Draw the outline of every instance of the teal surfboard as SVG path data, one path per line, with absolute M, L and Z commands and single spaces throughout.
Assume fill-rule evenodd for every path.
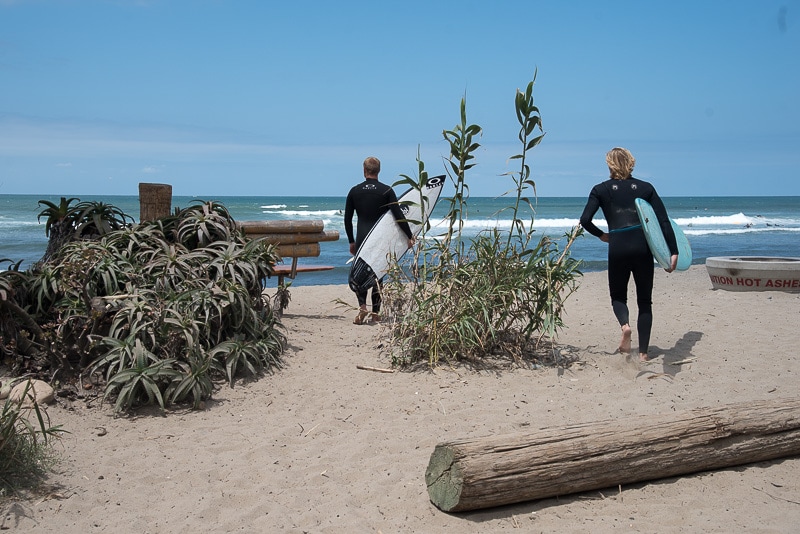
M 637 198 L 635 201 L 636 209 L 650 249 L 654 257 L 661 267 L 667 269 L 670 265 L 670 253 L 657 217 L 651 205 L 645 199 Z M 674 221 L 669 219 L 674 232 L 678 247 L 678 255 L 677 270 L 684 271 L 690 267 L 692 262 L 692 252 L 690 244 L 684 233 Z

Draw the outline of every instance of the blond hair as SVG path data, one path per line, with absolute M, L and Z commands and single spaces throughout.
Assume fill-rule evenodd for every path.
M 610 178 L 618 180 L 624 180 L 631 177 L 633 169 L 635 165 L 635 159 L 631 152 L 624 148 L 619 147 L 615 147 L 606 154 L 606 160 L 610 174 Z
M 373 176 L 377 176 L 380 172 L 381 168 L 381 164 L 379 159 L 375 157 L 367 157 L 364 161 L 363 166 L 365 175 Z

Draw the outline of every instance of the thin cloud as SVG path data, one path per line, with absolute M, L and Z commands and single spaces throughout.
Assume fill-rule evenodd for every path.
M 279 154 L 300 157 L 313 153 L 318 157 L 341 158 L 342 145 L 283 145 L 263 142 L 248 135 L 232 132 L 167 125 L 122 125 L 114 123 L 83 121 L 52 121 L 0 114 L 0 154 L 17 157 L 24 156 L 61 158 L 65 157 L 104 158 L 127 157 L 162 158 L 183 158 L 240 157 L 271 157 Z

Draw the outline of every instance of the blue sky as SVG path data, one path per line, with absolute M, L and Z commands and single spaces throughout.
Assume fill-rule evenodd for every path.
M 534 93 L 547 136 L 533 154 L 532 169 L 540 196 L 586 196 L 593 184 L 607 178 L 603 154 L 614 146 L 627 146 L 637 158 L 636 176 L 653 181 L 661 195 L 800 195 L 800 0 L 545 1 L 527 0 L 396 1 L 126 0 L 0 0 L 0 194 L 137 195 L 139 182 L 172 183 L 174 194 L 213 197 L 229 195 L 343 195 L 360 178 L 363 158 L 373 154 L 383 161 L 382 181 L 391 183 L 401 174 L 415 174 L 418 148 L 429 172 L 441 172 L 448 148 L 441 134 L 459 121 L 459 101 L 466 95 L 468 120 L 484 128 L 474 171 L 468 178 L 473 196 L 497 196 L 513 185 L 500 175 L 517 168 L 506 159 L 519 151 L 513 102 L 516 88 L 524 88 L 539 69 Z

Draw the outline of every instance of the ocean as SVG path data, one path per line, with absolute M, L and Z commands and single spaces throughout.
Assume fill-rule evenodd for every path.
M 691 242 L 694 264 L 704 264 L 706 258 L 716 256 L 769 256 L 800 257 L 800 197 L 664 197 L 664 202 L 672 219 L 681 227 Z M 321 243 L 321 257 L 299 259 L 301 263 L 333 265 L 333 270 L 299 275 L 293 285 L 311 285 L 342 284 L 347 283 L 349 250 L 343 223 L 344 197 L 296 197 L 240 196 L 195 198 L 175 195 L 171 206 L 184 208 L 199 200 L 215 200 L 224 204 L 236 220 L 323 219 L 326 229 L 340 231 L 340 241 Z M 22 260 L 21 268 L 25 269 L 41 258 L 46 248 L 45 219 L 36 221 L 41 208 L 37 202 L 44 199 L 58 205 L 61 196 L 0 194 L 0 259 Z M 586 201 L 585 197 L 540 197 L 536 203 L 534 228 L 540 233 L 559 240 L 578 220 Z M 493 227 L 510 228 L 510 215 L 500 211 L 512 202 L 506 198 L 473 197 L 468 200 L 468 219 L 464 228 L 467 235 L 474 235 L 482 230 Z M 606 270 L 607 245 L 587 233 L 572 247 L 572 256 L 582 261 L 582 271 L 587 272 Z M 138 221 L 139 214 L 139 196 L 127 196 L 82 196 L 80 201 L 100 201 L 117 207 Z M 440 201 L 431 220 L 440 222 L 447 207 L 446 203 Z M 267 287 L 274 287 L 275 279 L 267 281 Z

